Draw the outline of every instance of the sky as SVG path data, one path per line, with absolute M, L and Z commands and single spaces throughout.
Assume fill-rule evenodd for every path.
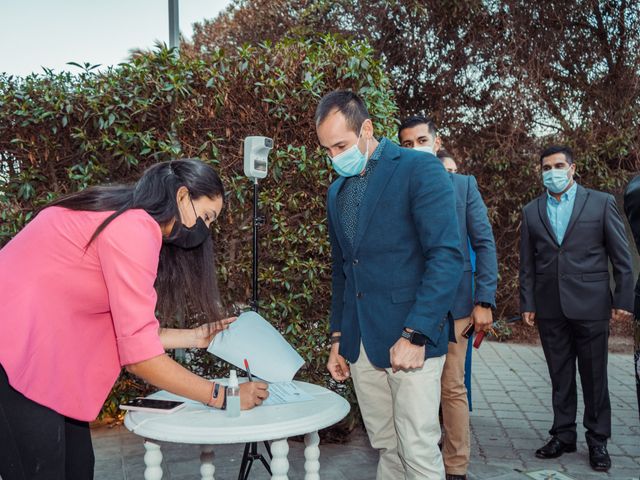
M 126 61 L 132 48 L 152 48 L 155 41 L 169 42 L 168 14 L 168 0 L 0 0 L 0 72 L 21 76 L 42 72 L 42 65 L 57 71 L 67 70 L 78 71 L 77 67 L 66 65 L 67 62 L 100 64 L 104 67 Z M 179 0 L 180 31 L 185 38 L 190 39 L 192 34 L 192 23 L 208 18 L 215 18 L 232 0 Z

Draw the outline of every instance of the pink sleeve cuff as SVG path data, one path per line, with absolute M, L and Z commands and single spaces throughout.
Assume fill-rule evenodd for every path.
M 132 364 L 147 360 L 165 353 L 157 331 L 148 330 L 139 332 L 132 336 L 119 338 L 117 340 L 117 345 L 121 366 Z

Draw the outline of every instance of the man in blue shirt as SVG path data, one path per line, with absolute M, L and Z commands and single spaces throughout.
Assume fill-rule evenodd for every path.
M 582 384 L 585 409 L 583 423 L 585 427 L 591 467 L 597 471 L 607 471 L 612 464 L 606 446 L 611 433 L 611 409 L 607 380 L 607 365 L 609 320 L 630 321 L 633 304 L 633 279 L 629 247 L 624 226 L 613 196 L 577 185 L 574 178 L 576 168 L 571 149 L 564 146 L 552 146 L 543 151 L 540 158 L 546 192 L 525 206 L 522 217 L 520 252 L 520 308 L 524 322 L 530 325 L 537 324 L 553 388 L 552 400 L 554 419 L 548 443 L 535 452 L 538 458 L 556 458 L 564 453 L 576 451 L 576 414 L 577 408 L 576 359 Z M 615 291 L 610 290 L 609 261 L 613 268 Z
M 577 182 L 571 181 L 569 187 L 564 192 L 557 194 L 547 190 L 547 213 L 552 228 L 558 243 L 561 244 L 564 238 L 569 222 L 574 206 L 577 189 Z M 574 169 L 575 165 L 573 163 L 569 169 Z M 548 167 L 544 172 L 551 170 Z
M 352 376 L 361 412 L 372 446 L 380 451 L 377 480 L 440 480 L 445 477 L 442 457 L 437 445 L 440 435 L 438 416 L 441 377 L 453 322 L 449 314 L 463 270 L 463 260 L 456 218 L 454 191 L 448 175 L 435 156 L 400 148 L 387 139 L 376 140 L 372 123 L 363 100 L 351 91 L 336 91 L 324 96 L 317 107 L 315 121 L 319 143 L 326 150 L 339 177 L 328 189 L 327 214 L 332 254 L 331 350 L 327 368 L 337 382 Z

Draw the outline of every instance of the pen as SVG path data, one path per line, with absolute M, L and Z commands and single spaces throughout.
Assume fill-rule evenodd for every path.
M 244 361 L 244 365 L 250 382 L 253 382 L 253 378 L 252 377 L 247 359 L 245 357 Z

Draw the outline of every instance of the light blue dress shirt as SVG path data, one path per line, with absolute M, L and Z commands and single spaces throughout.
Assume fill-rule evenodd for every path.
M 557 238 L 558 244 L 561 244 L 567 229 L 574 206 L 577 189 L 577 183 L 574 181 L 572 186 L 561 196 L 560 202 L 547 191 L 547 214 L 552 228 Z

